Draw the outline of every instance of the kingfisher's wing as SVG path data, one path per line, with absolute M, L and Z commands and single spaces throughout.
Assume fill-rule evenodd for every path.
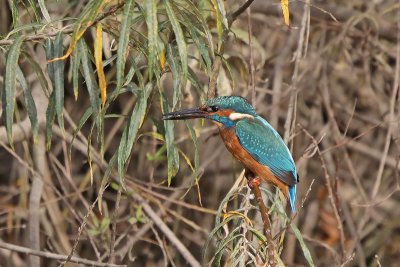
M 256 160 L 263 165 L 268 166 L 271 172 L 280 180 L 290 186 L 294 186 L 297 182 L 297 173 L 295 164 L 289 150 L 279 134 L 275 131 L 269 123 L 259 116 L 257 116 L 253 119 L 247 118 L 239 120 L 236 124 L 236 134 L 243 148 Z

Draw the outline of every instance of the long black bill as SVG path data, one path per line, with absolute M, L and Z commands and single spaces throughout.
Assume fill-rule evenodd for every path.
M 201 118 L 205 118 L 207 114 L 207 112 L 200 110 L 202 109 L 196 108 L 194 109 L 189 109 L 177 111 L 169 113 L 163 114 L 163 120 L 181 120 L 190 119 Z

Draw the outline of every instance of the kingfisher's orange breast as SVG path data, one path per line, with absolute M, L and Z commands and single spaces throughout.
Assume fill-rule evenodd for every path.
M 269 167 L 261 164 L 257 161 L 243 148 L 238 139 L 234 131 L 234 128 L 222 128 L 224 127 L 218 123 L 220 134 L 227 148 L 238 161 L 258 177 L 262 180 L 272 184 L 280 188 L 284 194 L 288 199 L 288 186 L 280 180 L 270 171 Z

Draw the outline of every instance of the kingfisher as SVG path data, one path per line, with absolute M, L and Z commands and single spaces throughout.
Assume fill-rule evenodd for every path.
M 295 212 L 296 190 L 296 185 L 299 181 L 295 163 L 288 148 L 279 134 L 267 121 L 257 114 L 254 108 L 245 98 L 238 96 L 223 96 L 208 100 L 203 105 L 198 108 L 182 110 L 169 113 L 163 114 L 163 120 L 182 120 L 200 118 L 212 120 L 218 126 L 220 134 L 227 148 L 232 154 L 245 168 L 247 177 L 252 176 L 250 182 L 259 180 L 264 181 L 278 187 L 289 201 L 293 212 Z

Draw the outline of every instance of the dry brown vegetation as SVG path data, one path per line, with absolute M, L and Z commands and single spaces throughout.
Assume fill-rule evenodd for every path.
M 298 211 L 292 219 L 300 232 L 316 266 L 400 266 L 400 107 L 400 2 L 393 0 L 361 1 L 290 1 L 291 26 L 285 26 L 278 1 L 256 0 L 251 5 L 251 10 L 243 12 L 224 33 L 221 50 L 223 61 L 212 53 L 212 72 L 208 72 L 193 58 L 200 57 L 196 45 L 188 44 L 189 64 L 203 90 L 196 89 L 192 83 L 182 89 L 177 108 L 195 107 L 202 103 L 207 95 L 244 95 L 255 105 L 257 112 L 269 121 L 289 144 L 300 175 L 298 190 Z M 52 146 L 46 151 L 46 112 L 48 98 L 32 61 L 45 73 L 44 81 L 50 83 L 43 46 L 46 40 L 64 29 L 64 53 L 69 45 L 72 28 L 61 28 L 72 21 L 64 21 L 44 31 L 20 30 L 28 37 L 23 46 L 25 55 L 18 60 L 36 104 L 39 129 L 37 144 L 33 143 L 31 128 L 23 99 L 23 89 L 17 84 L 13 134 L 14 151 L 8 143 L 5 122 L 0 128 L 0 266 L 56 266 L 70 255 L 68 267 L 76 264 L 102 266 L 106 263 L 133 266 L 196 266 L 202 262 L 201 251 L 214 226 L 217 211 L 220 207 L 225 215 L 231 210 L 239 210 L 243 215 L 236 225 L 226 223 L 225 235 L 239 226 L 244 236 L 257 245 L 257 239 L 251 237 L 245 215 L 250 218 L 256 229 L 262 229 L 262 222 L 241 174 L 243 169 L 231 156 L 217 135 L 217 128 L 208 122 L 193 121 L 194 131 L 190 132 L 183 121 L 173 124 L 175 150 L 167 151 L 170 158 L 180 149 L 188 158 L 180 155 L 179 171 L 168 186 L 168 164 L 173 165 L 173 160 L 168 162 L 164 139 L 167 135 L 161 121 L 162 94 L 170 105 L 177 85 L 173 74 L 161 72 L 159 82 L 149 97 L 143 123 L 125 169 L 126 189 L 121 186 L 116 163 L 108 169 L 119 148 L 126 122 L 138 100 L 137 91 L 119 95 L 106 107 L 105 115 L 116 114 L 104 119 L 104 132 L 99 131 L 104 140 L 104 160 L 101 153 L 101 141 L 96 132 L 91 138 L 90 160 L 87 151 L 93 117 L 84 125 L 69 149 L 73 132 L 92 103 L 86 89 L 84 74 L 79 77 L 79 98 L 74 100 L 71 62 L 65 61 L 64 134 L 58 120 L 53 126 Z M 287 226 L 285 219 L 273 213 L 272 221 L 282 261 L 288 266 L 309 266 L 291 226 L 282 234 L 281 230 Z M 0 1 L 0 85 L 3 89 L 7 50 L 16 36 L 6 36 L 13 29 L 10 5 L 14 1 Z M 119 28 L 124 1 L 110 2 L 110 13 L 104 12 L 104 24 L 108 26 L 108 39 L 103 39 L 104 59 L 116 54 L 113 31 Z M 84 5 L 79 2 L 46 3 L 51 18 L 78 17 Z M 116 61 L 104 68 L 109 92 L 116 88 Z M 225 247 L 221 263 L 230 266 L 229 255 L 239 249 L 245 256 L 247 247 L 230 244 Z M 20 21 L 31 22 L 32 13 L 27 0 L 18 4 Z M 207 20 L 216 50 L 218 41 L 215 12 L 209 12 Z M 204 264 L 218 254 L 215 250 L 217 241 L 224 238 L 222 234 L 211 237 Z M 147 36 L 146 22 L 139 21 L 129 34 Z M 228 15 L 237 10 L 245 1 L 223 1 Z M 96 26 L 91 26 L 83 37 L 92 51 Z M 149 78 L 144 59 L 137 62 L 146 84 Z M 187 161 L 195 166 L 198 151 L 198 184 Z M 159 33 L 163 41 L 175 45 L 172 35 Z M 160 4 L 159 21 L 167 20 L 165 8 Z M 233 190 L 239 190 L 225 207 L 223 201 Z M 280 203 L 273 188 L 267 187 L 272 199 Z M 131 48 L 146 46 L 141 36 L 143 42 L 130 43 Z M 198 150 L 192 139 L 195 131 L 198 139 Z M 252 258 L 247 256 L 242 263 L 251 262 Z M 132 81 L 138 85 L 139 77 L 135 76 Z M 144 7 L 146 1 L 137 1 Z

